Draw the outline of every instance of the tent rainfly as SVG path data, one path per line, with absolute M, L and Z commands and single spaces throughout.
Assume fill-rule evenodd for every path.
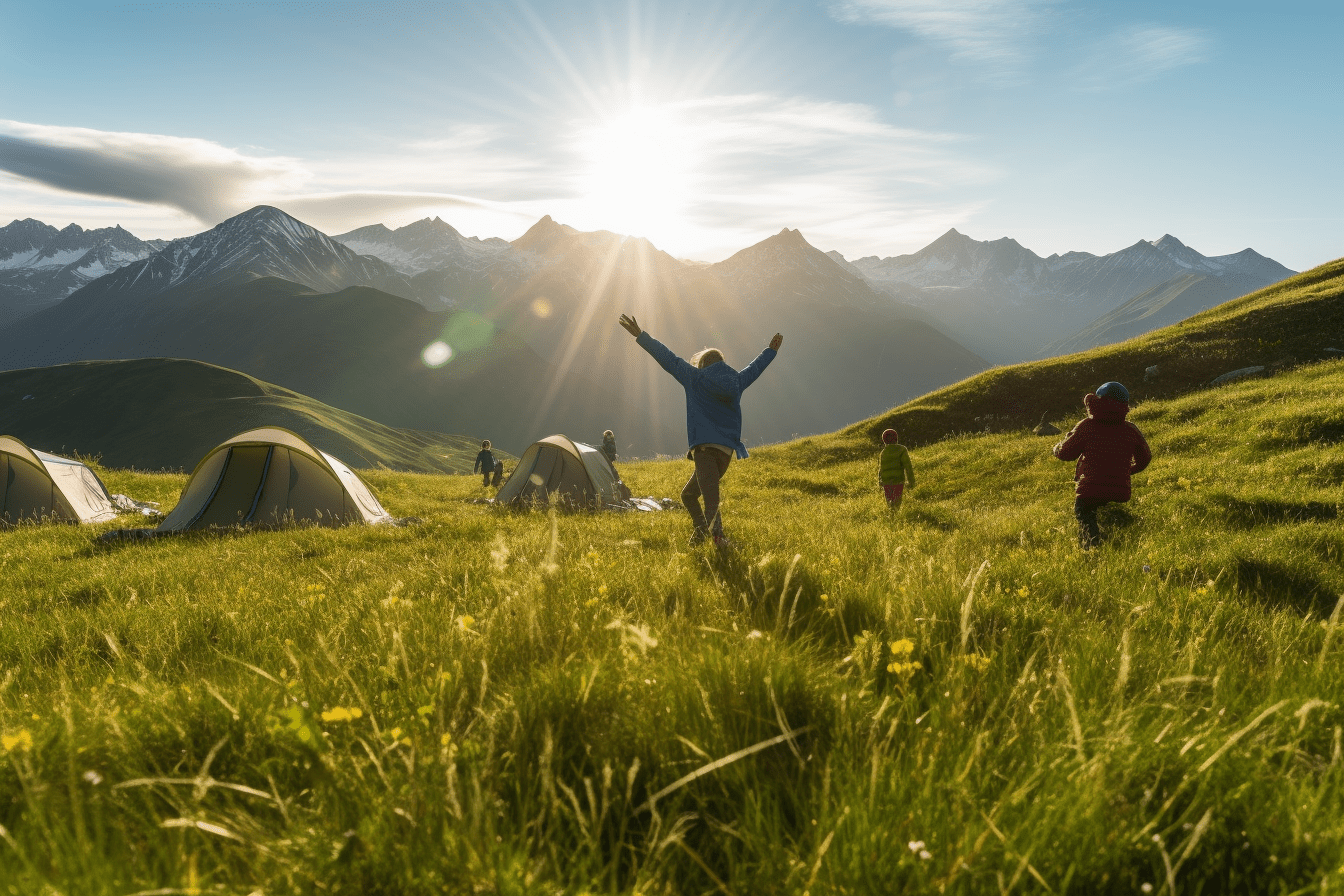
M 622 505 L 630 495 L 610 462 L 601 451 L 589 445 L 575 442 L 563 435 L 552 435 L 533 443 L 523 454 L 513 472 L 500 488 L 496 496 L 498 503 L 550 503 L 552 498 L 579 506 L 601 508 Z
M 364 483 L 343 462 L 319 450 L 294 433 L 274 426 L 243 432 L 217 446 L 197 464 L 175 508 L 163 519 L 156 531 L 173 532 L 239 525 L 272 525 L 293 521 L 310 521 L 318 525 L 334 527 L 352 523 L 384 523 L 393 520 Z
M 76 460 L 32 450 L 16 437 L 0 435 L 0 522 L 16 523 L 22 520 L 52 519 L 72 523 L 98 523 L 116 518 L 117 511 L 102 481 L 88 466 Z

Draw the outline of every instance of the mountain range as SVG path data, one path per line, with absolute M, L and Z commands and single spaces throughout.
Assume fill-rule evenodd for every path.
M 197 235 L 172 241 L 78 288 L 62 301 L 0 327 L 0 370 L 86 360 L 149 357 L 189 358 L 231 368 L 394 427 L 473 434 L 517 452 L 536 437 L 560 430 L 588 442 L 611 427 L 625 456 L 677 452 L 685 442 L 680 388 L 614 323 L 621 312 L 635 315 L 645 329 L 683 356 L 713 344 L 738 368 L 750 361 L 776 330 L 786 334 L 779 360 L 744 398 L 748 445 L 834 429 L 985 369 L 987 361 L 1072 336 L 1098 317 L 1097 332 L 1138 327 L 1285 269 L 1251 251 L 1209 260 L 1170 237 L 1102 257 L 1076 253 L 1043 259 L 1009 239 L 983 244 L 953 231 L 914 255 L 846 261 L 837 253 L 824 253 L 788 228 L 714 265 L 677 260 L 644 239 L 575 229 L 545 216 L 516 241 L 469 238 L 436 217 L 393 230 L 376 224 L 332 238 L 276 208 L 261 205 Z M 52 238 L 39 221 L 5 227 L 0 252 L 33 259 Z M 1185 286 L 1156 290 L 1184 270 Z M 1137 295 L 1149 297 L 1123 314 L 1117 308 Z
M 617 430 L 623 454 L 684 451 L 681 389 L 615 323 L 620 313 L 635 313 L 655 335 L 684 356 L 713 342 L 740 368 L 759 352 L 777 329 L 793 334 L 777 367 L 748 394 L 748 440 L 757 443 L 829 429 L 984 368 L 982 360 L 834 263 L 794 231 L 785 231 L 717 265 L 687 264 L 643 241 L 605 232 L 583 233 L 545 218 L 482 266 L 421 271 L 416 280 L 456 287 L 434 311 L 415 299 L 415 285 L 388 263 L 356 252 L 280 211 L 263 205 L 96 280 L 58 304 L 0 329 L 0 366 L 11 369 L 89 360 L 162 356 L 191 358 L 241 371 L 395 427 L 479 434 L 517 451 L 537 437 L 559 430 L 592 442 L 605 427 Z M 392 236 L 415 236 L 416 228 L 403 228 Z
M 952 229 L 923 249 L 911 254 L 885 258 L 870 256 L 848 262 L 836 252 L 830 256 L 893 298 L 931 313 L 954 338 L 999 364 L 1116 342 L 1136 334 L 1132 325 L 1112 331 L 1105 318 L 1128 301 L 1156 289 L 1144 305 L 1151 317 L 1156 296 L 1179 296 L 1174 283 L 1192 275 L 1202 278 L 1205 285 L 1168 313 L 1138 325 L 1141 333 L 1292 276 L 1295 272 L 1249 248 L 1231 255 L 1206 257 L 1169 234 L 1153 242 L 1141 240 L 1120 251 L 1100 256 L 1078 251 L 1043 258 L 1010 238 L 980 242 Z M 1133 322 L 1135 315 L 1126 312 L 1120 319 Z
M 143 241 L 120 227 L 86 230 L 73 223 L 61 230 L 31 218 L 14 221 L 0 229 L 0 327 L 56 304 L 83 286 L 127 264 L 149 257 L 167 245 L 163 240 Z

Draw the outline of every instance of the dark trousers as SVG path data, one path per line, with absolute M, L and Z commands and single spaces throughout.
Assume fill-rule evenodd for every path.
M 1087 498 L 1079 496 L 1075 498 L 1074 513 L 1080 527 L 1080 540 L 1084 547 L 1094 547 L 1100 544 L 1100 535 L 1097 514 L 1099 508 L 1113 502 L 1106 499 Z
M 693 449 L 692 456 L 695 466 L 695 471 L 682 490 L 681 498 L 698 532 L 709 531 L 716 535 L 722 535 L 722 523 L 720 513 L 720 493 L 719 484 L 730 464 L 733 455 L 710 447 L 700 446 Z M 701 510 L 700 499 L 703 495 L 704 507 Z

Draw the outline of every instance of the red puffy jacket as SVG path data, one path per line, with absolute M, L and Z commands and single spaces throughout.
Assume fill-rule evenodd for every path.
M 1078 460 L 1075 476 L 1077 497 L 1116 501 L 1128 501 L 1131 495 L 1130 477 L 1146 468 L 1151 460 L 1151 452 L 1139 428 L 1125 420 L 1130 406 L 1125 402 L 1088 393 L 1083 400 L 1089 416 L 1075 426 L 1053 450 L 1054 456 L 1063 461 Z

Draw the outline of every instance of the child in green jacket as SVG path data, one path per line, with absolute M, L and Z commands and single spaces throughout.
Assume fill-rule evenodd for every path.
M 882 434 L 883 449 L 881 453 L 879 477 L 890 510 L 898 510 L 901 504 L 903 491 L 907 483 L 911 489 L 915 486 L 915 478 L 912 464 L 907 449 L 899 443 L 898 433 L 893 429 L 886 429 Z

